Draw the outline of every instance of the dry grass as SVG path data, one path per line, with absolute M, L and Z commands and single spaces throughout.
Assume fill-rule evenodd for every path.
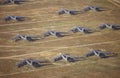
M 46 39 L 33 42 L 21 41 L 16 43 L 12 41 L 11 42 L 11 37 L 19 33 L 22 34 L 39 35 L 44 32 L 50 29 L 54 30 L 63 31 L 67 31 L 74 26 L 78 25 L 96 29 L 99 24 L 104 23 L 109 23 L 113 24 L 118 23 L 119 25 L 120 16 L 119 11 L 120 13 L 120 8 L 113 3 L 109 2 L 109 0 L 70 0 L 71 1 L 65 0 L 51 0 L 53 1 L 45 0 L 30 0 L 24 4 L 18 5 L 9 5 L 1 6 L 0 4 L 0 18 L 2 18 L 6 15 L 15 15 L 26 16 L 29 18 L 25 20 L 27 21 L 21 22 L 14 22 L 16 21 L 6 22 L 0 21 L 0 78 L 54 78 L 102 78 L 100 77 L 109 78 L 119 78 L 120 68 L 120 60 L 119 62 L 120 56 L 120 35 L 119 30 L 117 31 L 110 30 L 108 29 L 100 31 L 90 34 L 81 34 L 83 33 L 72 34 L 68 36 L 62 38 L 48 37 Z M 106 59 L 102 59 L 94 57 L 87 58 L 86 60 L 81 61 L 74 63 L 67 63 L 62 61 L 54 64 L 51 63 L 45 66 L 35 69 L 26 66 L 22 68 L 19 69 L 15 67 L 16 62 L 25 58 L 42 59 L 47 59 L 51 58 L 57 54 L 61 52 L 64 53 L 68 53 L 72 55 L 78 56 L 82 56 L 83 55 L 91 49 L 100 49 L 104 51 L 108 51 L 113 52 L 119 54 L 115 57 L 108 58 Z M 70 15 L 64 15 L 58 16 L 55 12 L 60 9 L 63 8 L 79 10 L 86 6 L 86 5 L 90 5 L 101 6 L 107 9 L 105 10 L 107 11 L 99 12 L 90 11 L 84 14 L 80 14 L 72 16 Z M 111 0 L 110 0 L 110 1 L 115 2 Z

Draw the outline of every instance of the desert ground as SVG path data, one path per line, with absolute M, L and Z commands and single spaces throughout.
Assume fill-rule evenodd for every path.
M 8 4 L 10 5 L 0 5 L 0 18 L 2 18 L 7 15 L 15 15 L 29 17 L 24 21 L 20 22 L 12 21 L 6 22 L 2 20 L 0 20 L 0 78 L 104 78 L 120 78 L 120 30 L 113 30 L 109 29 L 101 30 L 97 30 L 93 33 L 89 34 L 78 33 L 72 34 L 69 36 L 67 36 L 60 38 L 55 37 L 51 36 L 46 38 L 42 40 L 38 40 L 33 42 L 24 41 L 24 40 L 17 42 L 12 41 L 11 38 L 17 34 L 39 35 L 47 30 L 66 31 L 75 26 L 84 26 L 84 27 L 96 29 L 100 24 L 105 23 L 116 24 L 120 24 L 120 0 L 28 0 L 28 1 L 22 4 L 18 5 Z M 21 60 L 28 58 L 37 59 L 46 59 L 48 60 L 59 53 L 65 53 L 76 56 L 81 56 L 90 51 L 92 49 L 99 49 L 104 51 L 116 53 L 118 55 L 117 56 L 104 59 L 101 59 L 95 56 L 86 58 L 85 60 L 77 61 L 79 62 L 70 63 L 62 61 L 54 63 L 49 63 L 49 62 L 44 66 L 37 68 L 32 68 L 28 66 L 26 66 L 19 68 L 16 67 L 16 63 L 20 61 Z M 65 15 L 57 15 L 56 12 L 60 9 L 62 8 L 74 10 L 80 10 L 87 5 L 100 6 L 106 9 L 104 10 L 106 11 L 99 12 L 93 11 L 89 11 L 83 14 L 71 15 L 63 14 Z

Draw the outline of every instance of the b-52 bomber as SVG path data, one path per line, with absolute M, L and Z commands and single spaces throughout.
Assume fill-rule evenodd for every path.
M 103 11 L 105 10 L 101 7 L 93 6 L 85 6 L 82 10 L 76 11 L 74 10 L 62 9 L 58 11 L 57 12 L 58 15 L 67 14 L 74 15 L 79 14 L 92 10 L 97 11 L 98 12 Z
M 25 35 L 18 34 L 11 39 L 14 40 L 16 42 L 22 40 L 33 41 L 42 39 L 42 38 L 38 36 L 37 38 L 37 36 L 33 36 Z
M 26 1 L 22 0 L 5 0 L 0 3 L 0 4 L 4 5 L 9 4 L 21 4 Z
M 57 14 L 60 15 L 64 14 L 75 15 L 80 13 L 80 11 L 70 10 L 66 9 L 62 9 L 58 11 Z
M 84 27 L 76 26 L 72 28 L 67 32 L 71 32 L 75 33 L 79 32 L 86 33 L 92 33 L 92 30 Z
M 102 24 L 98 26 L 100 29 L 105 29 L 106 28 L 115 30 L 119 30 L 120 28 L 120 26 L 119 25 L 109 24 Z
M 114 55 L 114 53 L 108 52 L 104 52 L 100 50 L 91 50 L 91 51 L 85 54 L 85 57 L 95 56 L 94 55 L 101 58 L 105 58 L 110 57 Z
M 29 66 L 37 68 L 38 67 L 42 66 L 41 62 L 42 63 L 40 60 L 27 59 L 25 59 L 21 61 L 16 64 L 16 65 L 18 68 L 22 67 L 26 65 L 30 65 Z
M 75 62 L 76 61 L 75 57 L 68 55 L 70 54 L 65 54 L 59 53 L 59 55 L 55 56 L 52 60 L 55 62 L 60 60 L 64 60 L 68 62 Z
M 91 10 L 97 11 L 98 12 L 103 11 L 105 10 L 101 7 L 91 6 L 86 6 L 79 12 L 83 13 Z
M 19 21 L 24 21 L 25 19 L 25 17 L 19 16 L 15 16 L 9 15 L 3 18 L 4 21 L 12 21 L 10 20 Z
M 57 37 L 63 37 L 69 34 L 65 32 L 54 31 L 50 30 L 46 32 L 41 35 L 42 38 L 44 38 L 51 35 Z

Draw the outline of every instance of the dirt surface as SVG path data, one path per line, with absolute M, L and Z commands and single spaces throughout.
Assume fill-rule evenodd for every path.
M 32 42 L 24 41 L 14 42 L 10 39 L 17 34 L 39 35 L 44 32 L 50 29 L 52 30 L 63 31 L 67 31 L 71 28 L 77 25 L 95 29 L 101 24 L 104 23 L 116 24 L 120 24 L 120 4 L 120 0 L 51 0 L 29 0 L 23 4 L 17 5 L 0 5 L 0 18 L 2 18 L 7 15 L 16 15 L 29 17 L 24 21 L 22 22 L 11 21 L 9 22 L 5 22 L 1 20 L 0 21 L 0 78 L 102 78 L 100 77 L 109 78 L 120 78 L 120 74 L 119 76 L 120 70 L 120 30 L 112 30 L 108 29 L 102 30 L 97 30 L 96 32 L 89 34 L 77 33 L 69 35 L 71 36 L 67 36 L 60 38 L 52 37 L 48 37 L 45 39 Z M 17 62 L 18 62 L 23 59 L 27 58 L 38 59 L 46 59 L 48 60 L 57 54 L 61 52 L 62 53 L 67 53 L 76 56 L 81 56 L 90 51 L 92 49 L 99 49 L 105 51 L 116 53 L 117 53 L 117 56 L 105 59 L 101 59 L 93 56 L 82 61 L 77 62 L 73 63 L 59 62 L 53 64 L 51 63 L 46 65 L 39 68 L 30 68 L 29 66 L 25 66 L 21 68 L 20 69 L 15 66 Z M 105 11 L 100 12 L 90 11 L 82 14 L 74 15 L 57 15 L 56 13 L 59 9 L 64 8 L 74 10 L 80 10 L 87 5 L 100 6 L 106 9 L 105 10 Z

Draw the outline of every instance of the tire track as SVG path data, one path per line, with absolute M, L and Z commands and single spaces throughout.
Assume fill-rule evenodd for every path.
M 97 33 L 89 35 L 84 35 L 75 37 L 71 37 L 67 38 L 69 37 L 58 39 L 50 40 L 42 42 L 33 42 L 36 43 L 41 43 L 50 42 L 62 40 L 71 39 L 79 38 L 84 37 L 94 36 L 98 35 L 102 35 L 102 33 Z
M 0 57 L 0 59 L 4 59 L 15 58 L 28 55 L 38 54 L 42 52 L 37 52 L 35 53 L 31 53 L 19 55 L 12 56 L 6 57 Z M 61 49 L 59 48 L 55 49 L 51 49 L 46 51 L 41 51 L 44 52 L 48 52 L 53 51 Z
M 7 13 L 7 14 L 12 13 L 12 14 L 15 13 L 21 13 L 19 12 L 24 11 L 24 13 L 31 11 L 31 9 L 26 9 L 24 10 L 22 10 L 18 11 L 20 10 L 16 11 L 12 12 L 13 11 L 9 12 L 5 12 L 5 11 L 1 13 L 0 14 Z M 46 9 L 49 7 L 42 7 L 41 10 L 40 9 L 39 7 L 37 8 L 32 9 L 33 10 L 41 11 L 42 9 Z M 18 5 L 8 5 L 6 6 L 2 6 L 0 7 L 5 7 L 16 6 L 20 6 Z M 30 2 L 32 3 L 22 4 L 25 5 L 32 4 L 35 3 L 39 3 L 37 2 Z M 48 8 L 52 8 L 53 7 L 51 7 Z M 40 2 L 40 1 L 39 0 L 39 2 Z M 21 6 L 22 6 L 22 5 L 21 4 Z
M 0 75 L 0 76 L 4 77 L 2 76 L 7 76 L 12 75 L 25 73 L 30 72 L 39 71 L 42 69 L 38 70 L 34 70 L 26 71 L 19 72 L 8 74 Z M 54 67 L 47 68 L 43 69 L 42 70 L 53 68 L 64 67 L 72 64 L 68 64 L 66 65 L 62 65 Z M 106 44 L 111 43 L 116 41 L 114 41 L 110 42 L 111 41 L 105 42 L 101 44 Z M 100 43 L 96 43 L 92 44 L 88 44 L 88 46 L 94 45 L 98 44 L 96 45 L 100 45 Z M 61 47 L 64 48 L 70 48 L 68 47 Z M 76 46 L 71 46 L 74 47 Z M 84 44 L 83 46 L 85 46 Z M 118 39 L 118 41 L 119 41 L 119 40 Z M 87 45 L 87 44 L 86 43 L 86 45 Z M 82 46 L 81 45 L 81 47 L 82 47 Z M 76 64 L 76 63 L 75 62 L 75 64 Z
M 51 20 L 39 21 L 34 21 L 28 22 L 20 23 L 8 24 L 0 25 L 0 27 L 8 26 L 12 26 L 12 25 L 16 26 L 18 25 L 22 25 L 25 24 L 23 25 L 30 24 L 38 23 L 42 22 L 40 23 L 44 22 L 48 22 L 59 21 L 65 21 L 65 18 L 64 20 L 62 19 L 63 20 L 59 19 L 53 19 L 55 20 Z
M 17 30 L 13 30 L 5 32 L 0 32 L 1 33 L 12 33 L 22 31 L 23 31 L 36 30 L 46 30 L 52 28 L 56 27 L 56 25 L 50 25 L 52 26 L 48 25 L 50 26 L 46 26 L 42 29 L 39 27 L 40 28 L 37 27 L 33 28 L 29 28 Z M 70 25 L 72 24 L 68 24 L 66 25 L 61 25 L 60 27 L 68 27 L 66 26 Z M 68 29 L 66 28 L 65 28 L 63 29 Z M 45 29 L 45 28 L 46 28 L 47 29 Z M 58 28 L 59 28 L 59 27 L 58 27 Z
M 113 0 L 116 2 L 120 4 L 120 0 Z
M 109 2 L 115 5 L 115 6 L 120 7 L 120 3 L 117 2 L 119 1 L 113 0 L 108 0 L 108 2 Z
M 2 77 L 10 75 L 20 74 L 25 73 L 37 71 L 40 71 L 42 69 L 38 70 L 34 70 L 26 71 L 19 72 L 8 74 L 0 75 Z M 71 46 L 74 47 L 81 47 L 79 46 L 83 47 L 82 46 L 95 45 L 106 44 L 114 42 L 117 42 L 115 41 L 107 41 L 109 42 L 98 43 L 90 44 L 77 46 Z M 77 63 L 71 64 L 65 64 L 67 65 L 57 64 L 53 63 L 53 65 L 57 65 L 57 66 L 43 69 L 42 70 L 53 68 L 63 67 L 76 64 Z M 10 58 L 15 60 L 17 60 L 15 59 L 19 60 L 21 59 L 14 58 Z M 63 47 L 66 48 L 72 48 L 70 47 Z M 64 48 L 60 48 L 58 49 L 62 49 Z M 118 41 L 120 41 L 119 39 Z M 56 50 L 58 50 L 57 48 Z M 53 51 L 52 49 L 51 51 Z M 54 50 L 55 50 L 55 49 L 54 48 Z M 43 50 L 43 52 L 44 52 L 44 51 Z M 46 51 L 45 50 L 45 52 L 46 52 Z M 8 57 L 8 59 L 9 59 L 9 58 Z
M 38 54 L 42 52 L 47 52 L 54 51 L 62 49 L 70 48 L 83 47 L 91 46 L 96 45 L 108 44 L 113 43 L 119 41 L 120 41 L 120 40 L 115 40 L 117 41 L 110 41 L 97 43 L 91 43 L 93 44 L 89 43 L 91 44 L 86 44 L 74 46 L 62 47 L 57 48 L 59 47 L 55 48 L 57 49 L 52 49 L 45 51 L 38 52 L 34 53 L 25 54 L 12 56 L 6 57 L 0 57 L 0 59 L 4 59 L 15 58 L 23 56 L 31 55 L 36 54 Z
M 71 39 L 78 38 L 91 36 L 102 35 L 102 33 L 94 33 L 96 34 L 86 35 L 74 37 L 69 37 L 57 39 L 50 40 L 39 42 L 32 42 L 35 43 L 44 43 L 56 41 L 62 40 Z M 0 45 L 0 47 L 40 47 L 38 46 L 15 46 L 9 45 L 11 46 L 4 45 Z M 42 47 L 45 48 L 47 47 Z M 105 34 L 105 33 L 104 32 L 104 34 Z
M 45 69 L 32 70 L 27 71 L 17 72 L 9 74 L 6 74 L 0 75 L 0 77 L 10 76 L 13 75 L 26 73 L 37 71 L 50 69 L 61 67 L 64 67 L 77 64 L 78 63 L 80 62 L 75 62 L 77 63 L 65 64 L 59 64 L 55 63 L 57 64 L 53 63 L 54 67 L 44 68 Z

